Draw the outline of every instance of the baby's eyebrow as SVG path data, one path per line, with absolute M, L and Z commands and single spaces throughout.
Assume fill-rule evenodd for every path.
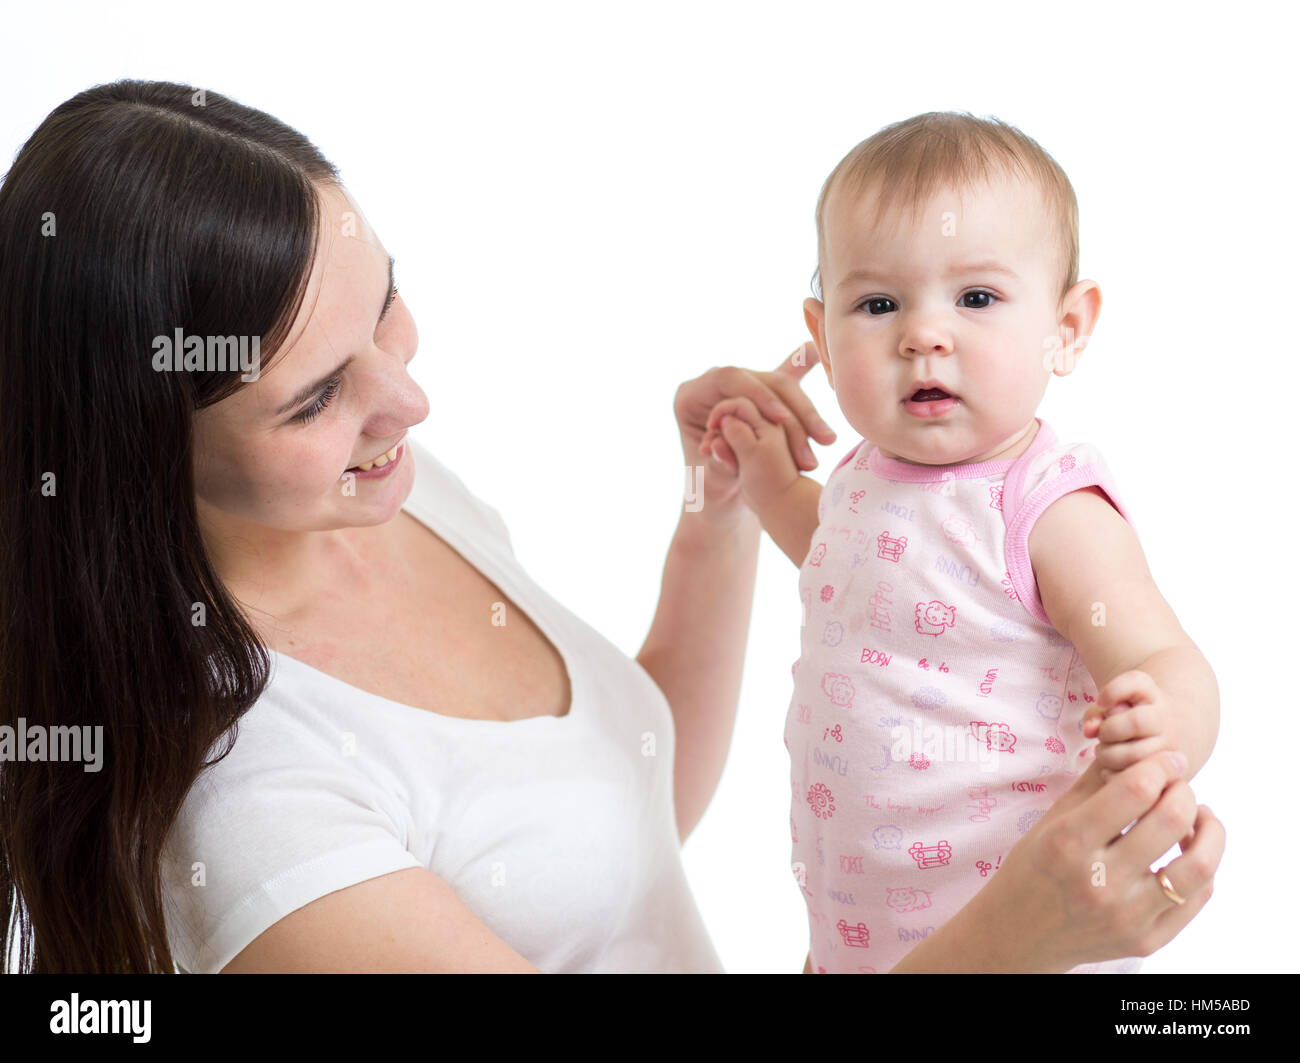
M 1015 279 L 1019 279 L 1018 275 L 1011 268 L 993 260 L 959 265 L 950 268 L 944 276 L 951 277 L 976 272 L 994 272 L 1001 273 Z
M 956 265 L 947 270 L 944 274 L 945 278 L 979 272 L 987 273 L 994 272 L 1003 274 L 1015 280 L 1020 280 L 1019 275 L 1009 267 L 995 261 L 989 261 L 970 263 Z M 840 283 L 837 287 L 842 288 L 860 280 L 881 279 L 869 268 L 860 268 L 849 273 Z

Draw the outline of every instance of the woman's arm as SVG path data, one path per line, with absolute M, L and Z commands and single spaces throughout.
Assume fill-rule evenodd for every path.
M 675 732 L 674 793 L 679 837 L 683 842 L 703 816 L 720 780 L 734 729 L 754 591 L 760 533 L 758 518 L 746 510 L 731 528 L 715 527 L 702 509 L 697 512 L 684 511 L 672 539 L 664 567 L 659 601 L 649 634 L 636 659 L 662 691 L 671 708 Z
M 540 973 L 536 967 L 481 922 L 446 881 L 422 867 L 413 867 L 378 876 L 326 894 L 282 917 L 259 935 L 220 970 L 224 974 L 256 973 Z
M 756 574 L 761 524 L 742 499 L 733 455 L 724 442 L 709 438 L 708 420 L 718 401 L 743 395 L 782 423 L 789 451 L 803 467 L 815 467 L 816 460 L 808 449 L 809 433 L 827 444 L 835 439 L 798 383 L 816 361 L 801 344 L 774 372 L 753 372 L 733 366 L 712 369 L 677 388 L 673 409 L 680 431 L 688 492 L 665 562 L 659 602 L 647 638 L 636 658 L 662 691 L 672 710 L 675 730 L 674 791 L 680 840 L 684 840 L 702 817 L 721 777 L 734 729 Z M 710 443 L 713 448 L 704 466 L 699 464 Z

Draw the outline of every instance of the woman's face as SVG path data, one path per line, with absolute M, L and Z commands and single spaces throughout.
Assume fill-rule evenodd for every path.
M 404 445 L 390 471 L 377 467 L 368 475 L 358 475 L 357 468 L 403 442 L 408 428 L 428 417 L 429 401 L 405 369 L 417 350 L 417 327 L 399 295 L 377 321 L 391 293 L 389 256 L 351 197 L 331 186 L 318 186 L 323 212 L 321 236 L 305 299 L 282 350 L 259 377 L 226 399 L 195 414 L 195 490 L 200 516 L 208 525 L 255 534 L 246 524 L 258 525 L 262 531 L 295 533 L 385 523 L 397 514 L 413 486 L 414 467 Z

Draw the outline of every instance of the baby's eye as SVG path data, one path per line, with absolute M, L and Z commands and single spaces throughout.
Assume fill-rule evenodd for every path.
M 964 293 L 961 297 L 964 307 L 970 309 L 986 309 L 998 300 L 997 296 L 987 290 L 976 290 Z M 866 309 L 867 313 L 873 316 L 878 316 L 896 308 L 896 304 L 890 299 L 886 297 L 873 297 L 866 300 L 860 305 L 859 309 Z M 972 305 L 963 301 L 974 297 L 982 297 L 988 301 Z

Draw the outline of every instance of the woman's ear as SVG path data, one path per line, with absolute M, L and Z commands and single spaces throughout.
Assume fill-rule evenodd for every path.
M 824 327 L 825 311 L 823 303 L 812 297 L 805 299 L 803 305 L 805 320 L 817 350 L 819 361 L 823 366 L 830 386 L 834 390 L 831 367 L 825 340 L 825 331 Z

